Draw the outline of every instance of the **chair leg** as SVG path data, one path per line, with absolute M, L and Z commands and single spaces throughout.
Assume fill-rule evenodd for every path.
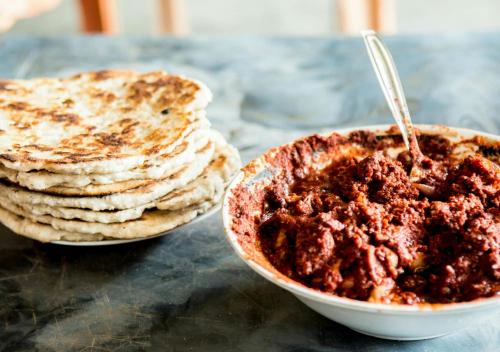
M 117 5 L 115 0 L 79 0 L 81 12 L 81 20 L 82 30 L 86 32 L 97 32 L 109 34 L 114 34 L 118 32 L 118 14 Z
M 184 35 L 189 33 L 189 27 L 187 18 L 187 14 L 184 0 L 157 0 L 159 7 L 159 31 L 162 33 L 168 33 L 176 35 Z
M 396 31 L 396 25 L 395 4 L 394 0 L 337 0 L 337 7 L 341 32 L 352 34 L 359 34 L 360 30 L 369 28 L 386 33 L 392 33 Z
M 396 6 L 394 0 L 372 0 L 372 18 L 374 29 L 381 32 L 386 33 L 395 33 L 397 29 L 396 18 Z

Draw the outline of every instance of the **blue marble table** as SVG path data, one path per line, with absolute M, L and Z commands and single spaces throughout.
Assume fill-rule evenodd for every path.
M 386 341 L 360 335 L 309 310 L 291 295 L 257 276 L 239 260 L 229 247 L 222 232 L 220 214 L 162 238 L 113 247 L 75 248 L 38 243 L 15 235 L 0 227 L 0 350 L 5 351 L 402 351 L 500 351 L 500 317 L 451 335 L 427 341 L 407 342 Z M 240 150 L 244 160 L 248 161 L 270 147 L 319 130 L 392 122 L 360 39 L 353 38 L 272 38 L 236 37 L 177 39 L 169 38 L 137 38 L 73 37 L 43 38 L 4 36 L 0 39 L 0 77 L 16 78 L 67 75 L 80 71 L 112 67 L 148 70 L 162 68 L 202 79 L 213 89 L 215 99 L 209 110 L 210 119 Z M 498 34 L 446 36 L 398 36 L 387 39 L 401 73 L 414 119 L 420 123 L 440 123 L 500 133 L 500 38 Z

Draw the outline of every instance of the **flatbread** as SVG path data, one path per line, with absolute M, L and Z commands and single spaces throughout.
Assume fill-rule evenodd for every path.
M 155 206 L 159 209 L 168 210 L 177 210 L 205 201 L 212 199 L 220 200 L 227 184 L 236 171 L 241 167 L 241 162 L 237 150 L 226 143 L 218 152 L 218 157 L 212 161 L 208 168 L 196 179 L 181 189 L 170 193 L 155 202 Z
M 112 173 L 132 169 L 150 161 L 154 164 L 158 156 L 172 151 L 181 143 L 196 117 L 195 111 L 204 109 L 211 99 L 211 94 L 208 88 L 202 83 L 160 71 L 145 73 L 126 71 L 102 71 L 81 74 L 68 78 L 54 78 L 23 80 L 0 80 L 0 162 L 8 168 L 20 171 L 45 170 L 57 173 L 85 174 L 94 173 Z
M 172 229 L 193 219 L 198 215 L 205 212 L 213 206 L 211 202 L 207 202 L 197 206 L 175 211 L 164 211 L 158 210 L 145 212 L 141 219 L 122 224 L 114 224 L 110 225 L 98 224 L 103 233 L 90 234 L 77 231 L 83 229 L 87 229 L 87 223 L 84 222 L 74 221 L 75 231 L 70 231 L 58 230 L 51 226 L 37 222 L 16 214 L 0 207 L 0 218 L 3 224 L 17 234 L 44 242 L 63 240 L 75 242 L 82 241 L 96 241 L 106 239 L 129 239 L 153 236 Z
M 115 173 L 103 174 L 62 174 L 49 172 L 45 170 L 24 172 L 10 169 L 0 164 L 0 178 L 6 178 L 11 182 L 22 186 L 32 190 L 44 191 L 50 193 L 72 195 L 102 195 L 110 192 L 103 187 L 99 187 L 95 188 L 96 185 L 107 185 L 125 181 L 136 180 L 157 179 L 166 177 L 176 172 L 181 165 L 195 161 L 195 151 L 207 144 L 210 134 L 210 124 L 205 117 L 200 117 L 200 119 L 193 123 L 193 129 L 186 137 L 184 141 L 180 144 L 170 153 L 162 155 L 160 164 L 156 165 L 147 162 L 139 167 L 133 169 Z M 136 182 L 136 187 L 140 185 Z M 85 189 L 86 185 L 90 188 Z
M 44 192 L 49 194 L 71 196 L 100 196 L 123 192 L 149 184 L 151 180 L 149 179 L 143 179 L 141 180 L 132 180 L 116 182 L 111 184 L 97 185 L 92 184 L 82 187 L 73 187 L 57 186 L 51 187 L 43 191 Z M 172 175 L 182 170 L 185 167 L 182 166 L 172 170 Z
M 104 184 L 89 184 L 83 187 L 53 186 L 43 190 L 43 192 L 56 195 L 75 196 L 100 196 L 123 192 L 150 184 L 151 179 L 134 179 L 130 180 L 120 181 Z M 210 138 L 207 132 L 204 139 L 203 137 L 204 144 L 199 146 L 194 150 L 190 150 L 190 155 L 186 158 L 182 157 L 169 163 L 170 167 L 166 169 L 165 173 L 163 174 L 154 179 L 163 180 L 183 170 L 188 162 L 191 163 L 197 162 L 196 151 L 202 149 L 210 143 Z
M 127 209 L 140 206 L 162 197 L 172 191 L 182 187 L 201 174 L 212 158 L 214 153 L 214 142 L 210 142 L 207 146 L 197 152 L 197 160 L 187 165 L 180 171 L 162 180 L 149 180 L 148 184 L 122 193 L 116 193 L 104 196 L 75 197 L 59 196 L 30 191 L 11 184 L 0 183 L 0 193 L 16 204 L 23 203 L 36 205 L 37 204 L 42 204 L 54 207 L 64 207 L 89 209 L 97 211 L 121 209 Z
M 70 220 L 75 219 L 91 222 L 109 223 L 122 222 L 139 218 L 146 209 L 157 207 L 164 210 L 178 210 L 205 202 L 211 200 L 215 202 L 219 202 L 224 191 L 225 186 L 229 181 L 233 174 L 238 170 L 241 165 L 238 152 L 224 141 L 221 141 L 216 138 L 216 153 L 214 158 L 200 176 L 183 187 L 166 195 L 159 199 L 139 207 L 114 211 L 94 211 L 86 209 L 59 207 L 53 207 L 41 204 L 35 205 L 23 203 L 19 203 L 15 204 L 25 211 L 34 215 L 49 215 L 53 217 Z M 13 203 L 6 197 L 0 194 L 0 205 L 9 210 L 9 203 Z
M 149 210 L 144 212 L 140 218 L 120 223 L 105 224 L 97 222 L 86 222 L 78 220 L 65 220 L 46 215 L 38 216 L 25 211 L 22 208 L 11 203 L 2 204 L 3 209 L 36 223 L 50 225 L 54 230 L 74 233 L 78 233 L 93 235 L 100 235 L 113 238 L 132 238 L 145 237 L 169 230 L 179 225 L 192 219 L 198 214 L 198 210 L 205 211 L 216 203 L 212 201 L 207 201 L 199 205 L 175 211 L 159 210 Z
M 128 209 L 112 211 L 96 211 L 85 209 L 61 207 L 53 207 L 41 204 L 35 205 L 23 203 L 24 204 L 16 204 L 6 197 L 0 196 L 0 207 L 9 208 L 9 204 L 13 204 L 34 215 L 49 215 L 56 218 L 71 220 L 75 219 L 78 220 L 90 222 L 111 223 L 117 223 L 140 218 L 145 210 L 152 207 L 152 202 L 138 207 Z

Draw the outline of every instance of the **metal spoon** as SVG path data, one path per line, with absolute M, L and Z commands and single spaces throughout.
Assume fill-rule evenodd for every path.
M 401 132 L 406 147 L 409 151 L 413 166 L 410 173 L 410 180 L 415 183 L 422 192 L 428 194 L 434 193 L 434 187 L 418 183 L 424 174 L 421 165 L 424 156 L 419 147 L 413 126 L 400 78 L 391 55 L 388 49 L 382 42 L 374 30 L 366 30 L 361 32 L 371 61 L 383 92 L 393 116 Z

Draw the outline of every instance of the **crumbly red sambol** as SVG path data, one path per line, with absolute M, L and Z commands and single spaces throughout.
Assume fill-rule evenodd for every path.
M 240 243 L 255 241 L 266 258 L 282 274 L 309 287 L 335 295 L 364 301 L 405 304 L 462 302 L 500 294 L 500 170 L 499 166 L 500 144 L 477 137 L 471 140 L 456 142 L 438 135 L 419 135 L 419 144 L 426 157 L 422 165 L 425 173 L 421 182 L 432 187 L 433 193 L 423 192 L 410 179 L 411 161 L 399 135 L 392 133 L 380 135 L 364 131 L 356 131 L 347 135 L 311 136 L 284 147 L 272 155 L 276 175 L 270 183 L 258 190 L 250 190 L 244 187 L 234 190 L 231 206 L 235 219 L 231 228 L 239 235 Z M 327 160 L 313 160 L 318 150 L 328 156 Z

